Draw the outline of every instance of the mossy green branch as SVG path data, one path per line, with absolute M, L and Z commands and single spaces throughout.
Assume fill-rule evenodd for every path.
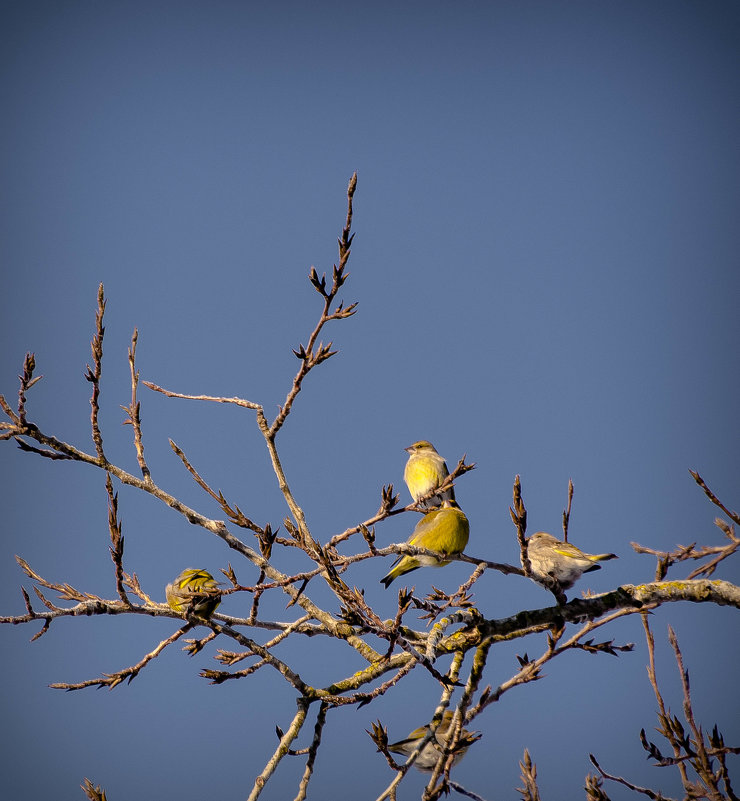
M 730 582 L 719 580 L 676 580 L 649 583 L 638 585 L 624 585 L 611 592 L 586 598 L 575 599 L 562 606 L 555 606 L 534 610 L 526 610 L 508 618 L 483 620 L 474 627 L 463 629 L 442 640 L 437 646 L 437 653 L 449 652 L 476 647 L 489 637 L 496 639 L 511 639 L 527 635 L 551 626 L 560 626 L 565 623 L 577 623 L 596 619 L 607 613 L 632 607 L 636 613 L 664 603 L 684 601 L 700 603 L 712 603 L 740 608 L 740 588 Z

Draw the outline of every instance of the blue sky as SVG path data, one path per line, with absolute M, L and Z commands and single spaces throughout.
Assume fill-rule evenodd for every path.
M 738 343 L 740 159 L 740 7 L 730 2 L 300 4 L 302 3 L 4 3 L 0 29 L 1 179 L 0 391 L 13 402 L 24 352 L 34 350 L 42 380 L 30 395 L 31 419 L 61 438 L 90 449 L 87 364 L 99 281 L 108 295 L 101 422 L 110 456 L 133 472 L 136 457 L 120 406 L 130 401 L 126 349 L 137 326 L 141 377 L 179 392 L 248 397 L 275 413 L 298 365 L 290 350 L 306 340 L 320 310 L 307 270 L 330 271 L 345 213 L 347 180 L 358 170 L 354 244 L 344 301 L 359 301 L 359 313 L 327 331 L 341 353 L 310 375 L 279 442 L 289 480 L 317 539 L 324 540 L 376 511 L 382 484 L 393 482 L 402 494 L 403 446 L 425 437 L 453 464 L 464 453 L 479 466 L 459 483 L 457 496 L 471 523 L 470 553 L 515 564 L 518 552 L 508 512 L 513 477 L 520 473 L 531 530 L 558 532 L 569 477 L 576 484 L 570 538 L 588 551 L 614 551 L 621 557 L 577 586 L 602 591 L 651 579 L 655 565 L 629 548 L 630 541 L 668 549 L 680 542 L 720 543 L 714 511 L 687 473 L 697 469 L 730 508 L 738 506 Z M 213 651 L 190 658 L 173 648 L 125 688 L 65 694 L 47 689 L 49 682 L 81 680 L 131 665 L 174 629 L 173 621 L 135 619 L 62 620 L 32 645 L 33 626 L 2 629 L 2 708 L 6 722 L 1 760 L 8 797 L 79 799 L 83 775 L 106 787 L 110 798 L 243 798 L 274 747 L 273 725 L 287 726 L 294 704 L 280 679 L 262 671 L 248 680 L 213 688 L 197 675 Z M 459 768 L 459 781 L 488 798 L 515 798 L 521 752 L 531 748 L 544 798 L 579 796 L 590 750 L 613 772 L 676 794 L 671 778 L 646 763 L 636 735 L 656 725 L 641 627 L 636 619 L 615 625 L 608 634 L 637 647 L 619 658 L 574 653 L 549 666 L 546 680 L 508 694 L 476 722 L 484 737 Z M 1 614 L 23 612 L 16 553 L 49 579 L 114 598 L 103 477 L 90 468 L 36 458 L 0 447 L 4 521 L 0 546 Z M 175 439 L 203 475 L 257 521 L 278 525 L 286 513 L 250 412 L 164 398 L 141 389 L 145 447 L 156 481 L 207 515 L 222 516 L 182 469 L 166 442 Z M 726 609 L 682 604 L 660 610 L 653 616 L 660 670 L 673 708 L 680 709 L 675 668 L 666 645 L 666 625 L 675 626 L 692 676 L 697 716 L 737 745 L 740 727 L 728 708 L 728 666 L 737 664 L 736 615 Z M 370 706 L 336 712 L 312 787 L 314 797 L 343 797 L 356 782 L 374 799 L 391 775 L 364 731 L 379 716 L 399 738 L 428 717 L 440 693 L 421 673 L 407 688 Z M 120 489 L 127 566 L 160 601 L 165 584 L 185 566 L 224 567 L 234 554 L 154 501 Z M 476 586 L 476 602 L 487 618 L 551 604 L 549 594 L 521 578 L 488 573 Z M 538 654 L 545 642 L 534 638 L 496 651 L 486 680 L 494 685 L 515 671 L 517 653 Z M 388 561 L 357 568 L 352 578 L 387 616 L 396 602 L 376 584 Z M 326 648 L 310 640 L 292 657 L 310 682 L 326 674 Z M 417 589 L 458 586 L 466 567 L 413 573 Z M 291 798 L 302 761 L 280 771 L 263 798 Z M 380 543 L 405 540 L 414 522 L 407 514 L 377 528 Z M 332 679 L 355 668 L 330 649 Z M 724 565 L 719 576 L 739 582 L 738 562 Z M 422 777 L 413 777 L 403 798 L 418 797 Z

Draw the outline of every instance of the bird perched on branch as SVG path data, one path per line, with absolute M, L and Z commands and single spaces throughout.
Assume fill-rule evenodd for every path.
M 432 771 L 447 745 L 451 732 L 451 726 L 453 718 L 453 712 L 448 710 L 444 714 L 432 738 L 423 748 L 414 762 L 414 766 L 423 771 Z M 414 730 L 404 740 L 388 745 L 388 750 L 408 758 L 432 727 L 428 724 Z M 482 736 L 478 733 L 462 729 L 459 740 L 454 751 L 453 765 L 458 763 L 465 754 L 470 745 Z
M 463 552 L 469 538 L 469 521 L 465 515 L 454 500 L 445 500 L 442 507 L 428 512 L 418 523 L 407 541 L 407 544 L 439 552 L 446 556 L 458 555 Z M 420 567 L 428 566 L 441 567 L 449 564 L 449 560 L 441 559 L 426 555 L 400 555 L 396 561 L 392 569 L 381 581 L 386 588 L 397 578 Z
M 426 495 L 438 488 L 449 474 L 444 458 L 439 454 L 430 442 L 423 440 L 414 443 L 405 449 L 409 456 L 404 472 L 404 480 L 414 501 L 417 502 Z M 444 500 L 455 501 L 454 489 L 451 485 L 441 496 L 437 495 L 430 498 L 420 504 L 422 508 L 432 508 L 441 506 Z
M 165 588 L 167 603 L 175 611 L 182 614 L 190 608 L 193 613 L 208 619 L 220 603 L 220 596 L 213 592 L 219 585 L 212 575 L 204 569 L 196 569 L 190 568 L 184 570 L 170 583 Z
M 602 567 L 597 562 L 618 558 L 614 553 L 594 554 L 585 553 L 571 543 L 561 541 L 546 532 L 537 532 L 527 539 L 527 554 L 531 564 L 532 578 L 540 583 L 547 583 L 548 578 L 557 580 L 562 589 L 568 589 L 578 580 L 583 573 L 600 569 Z

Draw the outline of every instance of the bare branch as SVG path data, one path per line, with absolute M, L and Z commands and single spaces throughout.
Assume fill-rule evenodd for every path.
M 468 790 L 454 781 L 449 780 L 448 785 L 453 789 L 460 794 L 466 797 L 473 799 L 473 801 L 486 801 L 482 797 L 477 794 L 473 792 Z
M 519 764 L 524 787 L 516 789 L 522 794 L 523 801 L 541 801 L 541 797 L 539 791 L 536 780 L 536 766 L 532 761 L 529 751 L 525 749 L 523 760 Z
M 716 496 L 706 484 L 698 472 L 690 470 L 689 472 L 696 482 L 702 489 L 712 503 L 719 507 L 735 524 L 740 525 L 740 515 L 734 511 L 730 511 Z
M 740 538 L 736 536 L 734 524 L 729 524 L 720 518 L 716 518 L 714 522 L 729 541 L 727 545 L 721 546 L 705 546 L 697 547 L 696 542 L 688 545 L 679 545 L 672 551 L 661 551 L 632 542 L 631 545 L 637 553 L 653 555 L 657 557 L 656 580 L 664 579 L 670 567 L 675 564 L 688 560 L 699 560 L 711 556 L 715 556 L 710 561 L 694 569 L 687 577 L 691 579 L 701 576 L 709 577 L 714 573 L 719 563 L 731 556 L 740 548 Z
M 124 573 L 122 564 L 124 549 L 124 538 L 122 534 L 122 525 L 118 519 L 118 494 L 113 492 L 112 482 L 109 473 L 106 473 L 106 489 L 108 496 L 108 516 L 111 541 L 110 553 L 115 569 L 116 585 L 117 593 L 124 604 L 130 605 L 130 601 L 125 591 L 124 584 Z
M 526 533 L 527 515 L 521 492 L 521 487 L 520 476 L 516 474 L 513 487 L 513 503 L 510 509 L 510 514 L 517 531 L 517 538 L 520 546 L 521 556 L 521 561 L 525 577 L 532 577 L 531 566 L 527 553 Z
M 299 790 L 294 801 L 305 801 L 309 782 L 312 775 L 317 752 L 321 742 L 321 736 L 326 720 L 326 716 L 328 707 L 326 703 L 322 702 L 319 707 L 314 732 L 314 736 L 311 744 L 308 750 L 308 757 L 305 769 L 299 785 Z
M 297 737 L 305 721 L 309 703 L 306 698 L 300 697 L 297 702 L 298 709 L 288 730 L 283 735 L 276 750 L 261 773 L 255 780 L 253 788 L 246 801 L 256 801 L 281 760 L 287 755 L 291 744 Z
M 324 299 L 324 308 L 314 330 L 310 335 L 306 346 L 300 345 L 298 350 L 293 352 L 302 362 L 286 398 L 266 436 L 273 441 L 289 414 L 296 398 L 302 387 L 302 382 L 311 369 L 335 354 L 330 350 L 331 344 L 324 346 L 320 343 L 316 348 L 317 339 L 326 323 L 332 320 L 343 319 L 355 313 L 357 304 L 353 303 L 345 309 L 341 304 L 332 314 L 331 306 L 348 275 L 345 271 L 354 234 L 350 234 L 353 210 L 353 198 L 356 186 L 356 172 L 350 182 L 347 193 L 348 203 L 346 222 L 338 241 L 340 259 L 339 266 L 334 265 L 332 287 L 328 291 L 325 275 L 320 280 L 316 271 L 312 266 L 309 277 L 311 282 Z
M 39 381 L 42 377 L 33 378 L 33 374 L 36 365 L 35 360 L 35 355 L 27 352 L 24 361 L 23 373 L 19 376 L 20 386 L 18 396 L 18 414 L 17 419 L 22 427 L 26 424 L 26 392 Z
M 574 488 L 572 480 L 569 478 L 568 487 L 568 493 L 567 508 L 563 511 L 562 522 L 563 532 L 564 536 L 563 538 L 566 543 L 568 540 L 568 532 L 571 510 Z
M 100 786 L 96 786 L 86 777 L 83 784 L 81 787 L 90 801 L 107 801 L 106 793 Z
M 676 801 L 665 796 L 648 788 L 644 788 L 633 784 L 622 778 L 611 775 L 603 770 L 593 755 L 589 755 L 590 760 L 594 766 L 599 772 L 603 778 L 619 783 L 633 791 L 643 794 L 655 801 Z
M 100 380 L 102 372 L 103 340 L 105 331 L 103 320 L 106 304 L 102 282 L 98 288 L 96 320 L 96 332 L 91 343 L 93 366 L 87 365 L 85 377 L 92 385 L 92 395 L 90 400 L 91 408 L 91 417 L 92 437 L 98 457 L 102 463 L 106 460 L 103 448 L 103 441 L 98 422 L 100 387 Z
M 111 690 L 126 680 L 129 684 L 147 664 L 155 658 L 168 646 L 175 642 L 192 627 L 188 624 L 177 631 L 157 645 L 152 651 L 147 654 L 136 664 L 128 668 L 109 674 L 104 674 L 100 678 L 92 679 L 77 683 L 54 683 L 48 686 L 53 689 L 62 689 L 68 691 L 83 689 L 89 687 L 107 687 Z
M 132 336 L 131 345 L 128 351 L 128 357 L 130 369 L 132 391 L 131 402 L 128 407 L 122 406 L 123 410 L 127 412 L 128 417 L 123 423 L 133 425 L 135 444 L 137 455 L 137 459 L 144 481 L 148 483 L 151 481 L 150 471 L 145 460 L 141 429 L 140 404 L 137 398 L 137 392 L 139 380 L 139 372 L 136 368 L 135 361 L 138 336 L 138 330 L 135 329 Z

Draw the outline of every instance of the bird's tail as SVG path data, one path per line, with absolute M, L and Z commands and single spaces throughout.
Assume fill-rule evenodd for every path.
M 396 577 L 392 571 L 379 581 L 387 589 Z
M 611 553 L 603 554 L 587 555 L 588 559 L 594 563 L 585 570 L 583 571 L 584 573 L 591 572 L 596 570 L 601 569 L 601 565 L 597 563 L 600 561 L 604 561 L 618 558 L 615 554 Z
M 389 573 L 380 580 L 386 589 L 398 577 L 414 570 L 418 569 L 421 565 L 411 560 L 407 557 L 402 557 Z

